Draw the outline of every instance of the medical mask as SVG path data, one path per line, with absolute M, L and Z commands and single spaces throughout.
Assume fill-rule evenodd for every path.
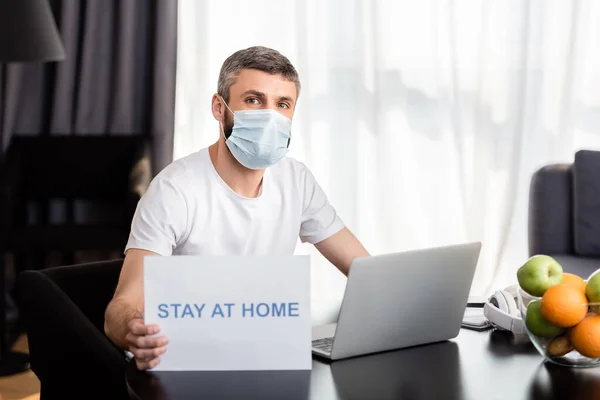
M 222 98 L 226 108 L 234 114 L 234 124 L 230 137 L 226 138 L 226 143 L 231 152 L 238 162 L 247 168 L 255 170 L 267 168 L 282 159 L 288 153 L 288 144 L 291 137 L 291 120 L 276 111 L 271 109 L 251 110 L 240 110 L 233 112 Z M 221 127 L 224 136 L 223 126 Z

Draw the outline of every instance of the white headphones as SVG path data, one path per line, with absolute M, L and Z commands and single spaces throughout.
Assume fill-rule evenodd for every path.
M 503 290 L 495 291 L 484 306 L 484 316 L 491 322 L 494 327 L 523 335 L 527 333 L 517 305 L 517 291 L 518 285 L 511 285 Z

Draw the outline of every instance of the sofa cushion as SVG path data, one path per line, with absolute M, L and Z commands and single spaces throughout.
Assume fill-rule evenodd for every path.
M 576 254 L 583 256 L 600 256 L 600 151 L 582 150 L 575 153 L 575 160 L 573 169 L 574 219 L 574 246 Z
M 544 166 L 534 173 L 531 180 L 530 191 L 528 223 L 529 255 L 557 253 L 562 254 L 573 254 L 573 163 L 567 164 L 553 164 Z

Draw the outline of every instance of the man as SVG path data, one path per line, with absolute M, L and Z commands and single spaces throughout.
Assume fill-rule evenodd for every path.
M 139 369 L 155 368 L 166 349 L 168 338 L 159 336 L 159 327 L 143 325 L 143 257 L 150 255 L 292 255 L 299 237 L 304 242 L 311 243 L 346 276 L 353 258 L 369 255 L 364 247 L 344 225 L 311 173 L 302 163 L 285 156 L 292 140 L 291 123 L 300 90 L 298 73 L 288 59 L 275 50 L 262 47 L 253 47 L 233 53 L 224 63 L 219 74 L 218 93 L 212 96 L 212 114 L 219 123 L 219 139 L 213 145 L 172 163 L 158 174 L 139 203 L 132 222 L 130 237 L 125 249 L 125 259 L 118 285 L 105 314 L 105 332 L 114 343 L 133 354 Z

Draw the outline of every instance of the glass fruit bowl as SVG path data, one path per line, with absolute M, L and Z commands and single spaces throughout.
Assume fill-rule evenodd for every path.
M 559 365 L 571 367 L 592 367 L 600 365 L 600 303 L 588 303 L 586 300 L 584 304 L 575 303 L 575 307 L 567 310 L 559 308 L 555 310 L 551 309 L 548 302 L 544 305 L 546 309 L 542 310 L 542 298 L 533 296 L 519 287 L 517 291 L 518 295 L 518 307 L 528 335 L 538 352 L 548 361 Z M 555 320 L 559 320 L 564 327 L 560 327 L 555 323 L 550 323 L 544 315 L 553 317 L 552 312 L 559 316 Z

